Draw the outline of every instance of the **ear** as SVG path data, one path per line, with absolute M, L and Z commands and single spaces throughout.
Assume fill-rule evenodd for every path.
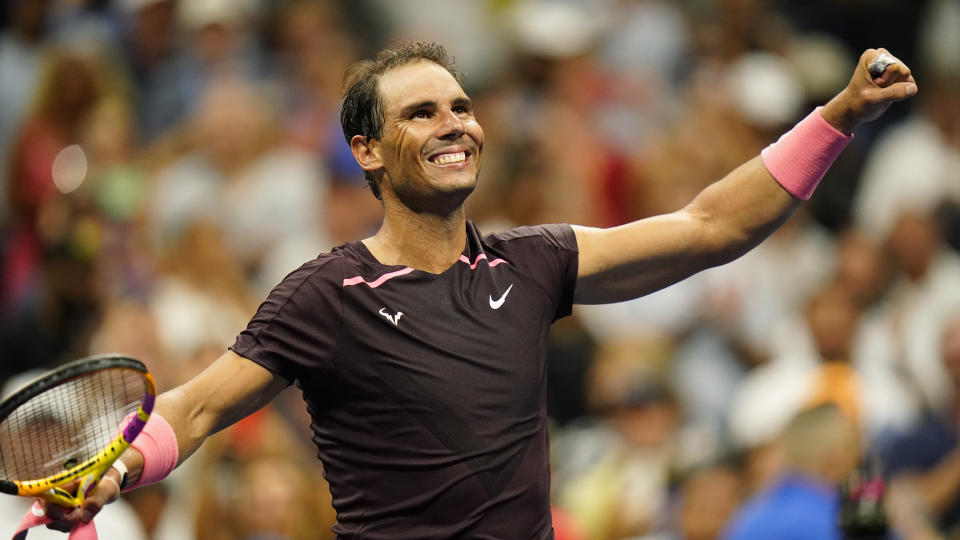
M 379 149 L 379 141 L 360 135 L 354 135 L 351 139 L 350 144 L 352 153 L 359 166 L 365 171 L 372 172 L 383 167 Z

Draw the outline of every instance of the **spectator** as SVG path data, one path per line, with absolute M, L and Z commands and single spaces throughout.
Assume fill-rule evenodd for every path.
M 123 0 L 119 2 L 121 23 L 120 27 L 122 47 L 126 68 L 134 87 L 134 106 L 141 143 L 152 143 L 162 134 L 181 123 L 190 108 L 189 96 L 185 83 L 185 66 L 178 38 L 176 22 L 176 2 L 172 0 Z
M 958 436 L 958 420 L 960 416 L 960 317 L 954 317 L 941 329 L 940 356 L 947 373 L 952 392 L 952 398 L 946 406 L 926 411 L 922 421 L 912 429 L 887 442 L 881 449 L 881 456 L 898 489 L 906 490 L 912 498 L 906 511 L 914 507 L 912 519 L 924 519 L 928 516 L 935 528 L 948 537 L 955 535 L 960 529 L 960 440 Z
M 148 218 L 152 234 L 161 252 L 169 250 L 192 224 L 202 221 L 214 224 L 245 273 L 251 276 L 260 293 L 276 284 L 282 276 L 262 274 L 262 268 L 290 267 L 289 258 L 281 265 L 267 263 L 271 257 L 284 256 L 301 261 L 314 256 L 329 243 L 320 215 L 326 191 L 325 177 L 315 157 L 284 142 L 278 129 L 276 113 L 262 87 L 234 78 L 227 78 L 209 86 L 199 106 L 192 133 L 195 148 L 158 173 L 154 183 Z
M 44 39 L 50 0 L 16 0 L 4 3 L 1 9 L 10 21 L 10 27 L 0 30 L 0 227 L 4 226 L 9 218 L 8 197 L 9 172 L 7 162 L 12 145 L 24 118 L 31 105 L 30 100 L 36 90 L 42 66 L 42 51 L 47 44 Z
M 819 540 L 839 540 L 841 536 L 838 525 L 839 501 L 837 491 L 840 482 L 855 468 L 859 458 L 860 444 L 856 426 L 835 404 L 824 404 L 802 412 L 792 420 L 781 435 L 786 468 L 768 488 L 748 501 L 738 512 L 722 537 L 727 540 L 779 540 L 785 538 Z
M 736 468 L 727 464 L 715 463 L 696 467 L 686 473 L 681 481 L 669 522 L 665 530 L 649 535 L 635 538 L 632 540 L 717 540 L 741 502 L 742 478 Z
M 789 347 L 781 347 L 791 353 L 771 359 L 770 363 L 755 370 L 746 377 L 740 387 L 731 412 L 731 429 L 736 443 L 746 449 L 764 445 L 799 411 L 808 406 L 829 402 L 839 407 L 870 440 L 878 438 L 887 430 L 905 427 L 915 418 L 915 406 L 908 388 L 889 372 L 871 365 L 874 358 L 865 353 L 864 332 L 861 309 L 848 291 L 835 284 L 828 284 L 810 300 L 802 323 L 797 329 Z
M 602 421 L 595 424 L 570 428 L 566 439 L 557 443 L 558 503 L 582 529 L 589 540 L 604 540 L 647 533 L 656 529 L 664 519 L 667 506 L 667 486 L 675 452 L 674 437 L 679 418 L 677 404 L 666 386 L 651 379 L 651 374 L 637 355 L 625 347 L 608 347 L 598 352 L 590 380 L 589 401 L 593 411 L 602 414 Z
M 869 318 L 863 341 L 864 366 L 876 371 L 885 370 L 890 377 L 896 377 L 907 385 L 913 395 L 914 412 L 923 407 L 939 408 L 949 400 L 951 390 L 948 377 L 940 360 L 938 330 L 943 327 L 946 317 L 960 309 L 960 297 L 945 292 L 960 290 L 960 257 L 945 244 L 933 215 L 928 212 L 906 211 L 896 216 L 886 244 L 893 273 L 890 289 Z

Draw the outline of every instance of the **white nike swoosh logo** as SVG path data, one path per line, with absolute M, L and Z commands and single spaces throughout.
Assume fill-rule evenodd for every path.
M 512 288 L 513 284 L 511 284 L 501 297 L 496 300 L 493 299 L 491 294 L 489 297 L 489 304 L 492 309 L 496 310 L 500 308 L 503 304 L 507 296 Z

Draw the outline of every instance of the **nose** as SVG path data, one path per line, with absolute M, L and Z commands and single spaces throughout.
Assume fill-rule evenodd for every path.
M 440 116 L 441 120 L 441 124 L 439 129 L 438 138 L 445 140 L 456 140 L 463 136 L 465 132 L 464 120 L 452 110 L 446 110 Z

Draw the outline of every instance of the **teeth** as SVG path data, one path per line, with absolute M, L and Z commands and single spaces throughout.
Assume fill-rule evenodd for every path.
M 464 161 L 466 156 L 464 151 L 453 153 L 447 154 L 443 154 L 437 157 L 435 160 L 436 163 L 442 165 L 451 163 L 460 162 Z

